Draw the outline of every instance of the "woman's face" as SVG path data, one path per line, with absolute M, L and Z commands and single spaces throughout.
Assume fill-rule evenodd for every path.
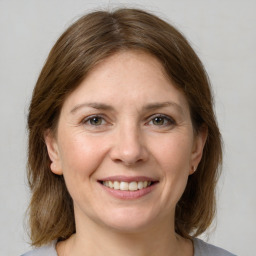
M 127 51 L 118 53 L 106 59 L 93 69 L 82 83 L 65 101 L 61 111 L 56 135 L 46 134 L 45 138 L 52 164 L 51 168 L 54 173 L 64 176 L 68 190 L 74 202 L 74 206 L 77 228 L 83 223 L 129 232 L 144 230 L 151 227 L 173 227 L 175 207 L 185 188 L 188 177 L 192 172 L 193 166 L 197 166 L 200 160 L 206 135 L 201 133 L 194 135 L 187 100 L 183 95 L 164 74 L 163 68 L 159 61 L 150 55 L 141 52 Z

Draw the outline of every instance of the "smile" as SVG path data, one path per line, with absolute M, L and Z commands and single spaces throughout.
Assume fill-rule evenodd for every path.
M 101 183 L 105 186 L 115 190 L 130 191 L 134 191 L 141 190 L 150 186 L 153 183 L 150 181 L 138 181 L 140 182 L 134 181 L 130 182 L 122 181 L 104 181 Z
M 120 175 L 122 176 L 115 176 L 105 177 L 102 179 L 97 181 L 101 184 L 101 185 L 104 190 L 112 196 L 119 199 L 126 200 L 132 200 L 140 198 L 145 196 L 153 191 L 157 186 L 156 186 L 159 182 L 159 180 L 151 177 L 143 176 L 124 176 Z

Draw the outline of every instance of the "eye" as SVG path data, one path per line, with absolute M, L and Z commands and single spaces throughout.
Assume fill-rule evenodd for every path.
M 160 115 L 160 114 L 158 115 L 154 115 L 151 119 L 148 124 L 150 125 L 159 126 L 170 126 L 175 124 L 175 122 L 171 117 L 164 115 Z
M 98 126 L 106 124 L 106 122 L 103 117 L 96 115 L 94 116 L 90 116 L 83 120 L 83 124 L 86 125 L 94 126 Z
M 154 125 L 164 125 L 166 121 L 166 119 L 162 117 L 154 117 L 154 119 L 152 121 Z

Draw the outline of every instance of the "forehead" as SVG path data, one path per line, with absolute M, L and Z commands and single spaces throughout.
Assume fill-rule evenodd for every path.
M 135 104 L 138 106 L 145 103 L 149 104 L 161 101 L 165 101 L 166 102 L 170 100 L 182 105 L 187 105 L 187 102 L 183 93 L 178 90 L 166 73 L 163 66 L 159 60 L 151 55 L 140 51 L 121 51 L 103 60 L 93 68 L 78 87 L 65 101 L 64 106 L 68 105 L 81 104 L 85 101 L 95 101 L 115 105 Z

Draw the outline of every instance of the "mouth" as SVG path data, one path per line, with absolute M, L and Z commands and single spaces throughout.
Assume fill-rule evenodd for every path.
M 112 176 L 108 177 L 103 178 L 105 179 L 98 180 L 99 184 L 101 185 L 104 190 L 112 196 L 116 198 L 124 200 L 125 199 L 129 200 L 138 199 L 145 196 L 153 191 L 158 186 L 156 186 L 159 182 L 159 180 L 144 176 Z
M 157 181 L 143 180 L 145 181 L 133 181 L 127 182 L 127 181 L 109 180 L 105 180 L 103 181 L 99 181 L 102 185 L 109 188 L 114 190 L 127 191 L 136 191 L 145 189 L 157 183 Z

